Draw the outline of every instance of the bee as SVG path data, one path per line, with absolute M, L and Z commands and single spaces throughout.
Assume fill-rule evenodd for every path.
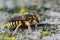
M 37 14 L 27 14 L 25 15 L 24 15 L 16 17 L 10 19 L 8 24 L 4 25 L 10 30 L 14 30 L 13 35 L 16 34 L 16 31 L 21 28 L 24 29 L 22 28 L 27 27 L 31 34 L 31 29 L 30 25 L 34 25 L 38 23 L 39 23 L 39 21 L 36 15 Z

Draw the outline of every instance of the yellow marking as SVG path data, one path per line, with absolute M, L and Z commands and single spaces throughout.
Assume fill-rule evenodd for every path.
M 22 21 L 19 21 L 19 25 L 21 22 Z
M 11 24 L 12 25 L 11 21 L 9 25 L 10 27 L 11 28 L 12 28 Z
M 33 17 L 28 17 L 31 18 Z
M 14 23 L 10 22 L 12 28 L 13 25 L 13 24 Z
M 33 24 L 37 24 L 37 21 L 35 20 L 32 21 Z
M 8 27 L 6 28 L 10 29 L 10 23 L 9 23 L 5 25 Z
M 30 23 L 26 21 L 25 20 L 25 25 L 30 26 Z
M 13 26 L 15 27 L 15 22 L 13 22 Z
M 18 21 L 16 21 L 16 25 L 18 25 Z
M 22 18 L 25 18 L 24 14 L 23 13 Z

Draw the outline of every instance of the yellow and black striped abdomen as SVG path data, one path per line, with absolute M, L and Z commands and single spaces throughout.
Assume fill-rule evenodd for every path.
M 8 29 L 16 29 L 16 27 L 22 22 L 20 21 L 16 21 L 14 22 L 9 22 L 9 23 L 5 25 Z

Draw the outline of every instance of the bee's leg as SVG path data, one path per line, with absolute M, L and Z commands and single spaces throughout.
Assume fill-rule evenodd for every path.
M 32 30 L 30 26 L 28 26 L 28 30 L 30 35 L 32 35 Z
M 35 30 L 37 31 L 37 23 L 38 23 L 34 18 L 32 22 L 35 26 Z
M 23 23 L 20 23 L 16 28 L 12 35 L 12 36 L 15 35 L 18 29 L 21 25 Z
M 35 30 L 37 31 L 37 23 L 35 26 Z
M 29 27 L 28 28 L 29 34 L 32 34 L 32 30 L 30 26 L 30 23 L 27 21 L 25 21 L 25 25 Z

